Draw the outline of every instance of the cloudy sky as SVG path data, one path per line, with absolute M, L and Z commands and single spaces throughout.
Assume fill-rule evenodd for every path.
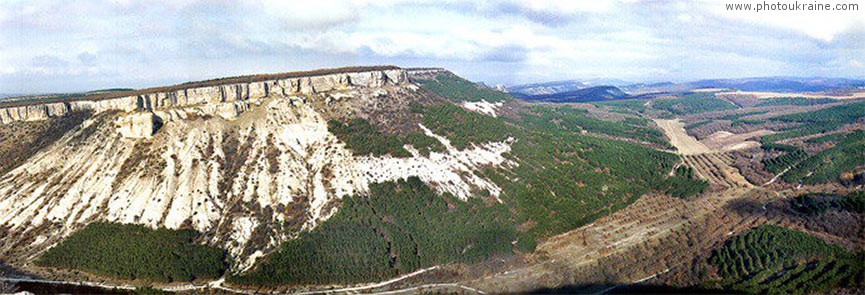
M 512 84 L 578 78 L 612 77 L 633 81 L 679 81 L 696 79 L 787 75 L 792 76 L 865 77 L 865 2 L 854 12 L 726 12 L 724 3 L 749 3 L 749 0 L 709 1 L 404 1 L 393 0 L 299 1 L 271 0 L 231 1 L 101 1 L 5 0 L 0 3 L 0 93 L 27 93 L 73 91 L 115 87 L 144 87 L 226 76 L 356 65 L 391 64 L 401 66 L 441 66 L 477 82 Z

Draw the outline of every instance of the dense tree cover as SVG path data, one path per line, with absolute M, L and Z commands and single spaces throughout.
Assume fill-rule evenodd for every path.
M 838 100 L 827 98 L 818 98 L 816 99 L 800 97 L 780 97 L 776 98 L 768 98 L 761 100 L 761 102 L 755 105 L 755 107 L 772 106 L 786 106 L 790 105 L 795 106 L 806 106 L 824 104 L 835 102 Z
M 789 167 L 797 164 L 809 156 L 807 154 L 803 149 L 793 146 L 781 144 L 767 143 L 761 146 L 764 150 L 771 151 L 779 151 L 784 153 L 776 157 L 764 159 L 761 161 L 766 171 L 776 174 L 780 173 Z
M 809 215 L 818 215 L 832 209 L 861 213 L 865 213 L 865 192 L 853 192 L 847 195 L 842 195 L 822 193 L 811 193 L 799 195 L 790 200 L 792 207 L 798 212 Z
M 859 102 L 835 106 L 815 111 L 790 114 L 773 117 L 770 120 L 781 122 L 798 123 L 796 126 L 782 130 L 782 132 L 762 137 L 764 142 L 774 142 L 782 139 L 799 137 L 813 134 L 829 132 L 837 129 L 847 124 L 853 123 L 865 116 L 865 102 Z
M 791 169 L 783 176 L 783 180 L 790 183 L 799 182 L 807 184 L 816 184 L 839 180 L 843 173 L 851 173 L 858 167 L 865 165 L 865 131 L 860 131 L 852 132 L 833 147 L 820 152 L 802 161 Z
M 611 111 L 631 114 L 644 113 L 650 109 L 663 111 L 660 117 L 672 117 L 676 115 L 696 114 L 714 111 L 737 109 L 737 106 L 725 100 L 716 98 L 714 93 L 686 93 L 676 97 L 653 99 L 634 99 L 598 102 L 591 103 L 597 106 L 603 106 L 609 108 Z M 748 114 L 732 114 L 721 120 L 732 120 L 739 117 L 756 114 L 756 112 Z
M 500 119 L 489 116 L 467 111 L 460 107 L 449 103 L 444 103 L 431 106 L 411 105 L 412 111 L 420 113 L 424 115 L 424 125 L 438 135 L 442 135 L 448 138 L 453 146 L 459 149 L 463 149 L 469 146 L 470 143 L 478 143 L 499 141 L 503 141 L 510 137 L 516 137 L 521 130 L 510 124 L 506 124 Z
M 564 106 L 555 108 L 543 106 L 533 106 L 529 108 L 533 115 L 526 118 L 526 120 L 534 120 L 530 123 L 537 127 L 547 129 L 555 125 L 559 128 L 569 129 L 573 132 L 578 132 L 582 129 L 593 133 L 604 134 L 617 137 L 633 139 L 639 141 L 651 143 L 667 147 L 668 143 L 663 133 L 657 129 L 651 128 L 648 120 L 629 117 L 622 121 L 608 121 L 595 118 L 588 116 L 588 111 L 583 109 L 578 109 L 568 106 Z
M 460 102 L 467 101 L 474 102 L 484 100 L 491 102 L 500 102 L 512 100 L 511 96 L 506 93 L 487 88 L 461 78 L 455 75 L 449 74 L 437 74 L 434 79 L 416 79 L 420 84 L 437 95 L 455 102 Z
M 709 186 L 708 182 L 697 177 L 693 168 L 684 165 L 680 165 L 675 170 L 674 177 L 670 177 L 666 179 L 665 183 L 661 185 L 662 188 L 666 188 L 665 192 L 672 196 L 680 198 L 685 198 L 702 194 Z
M 666 187 L 665 192 L 673 197 L 686 198 L 700 195 L 708 188 L 709 184 L 705 180 L 681 177 L 671 177 L 667 179 L 662 187 Z
M 676 167 L 675 174 L 677 177 L 681 177 L 689 179 L 695 179 L 694 168 L 683 165 L 679 165 L 681 166 Z
M 347 147 L 352 150 L 354 155 L 382 155 L 389 154 L 395 157 L 409 157 L 412 155 L 402 146 L 409 144 L 419 151 L 423 154 L 427 154 L 431 151 L 441 152 L 444 151 L 444 146 L 435 139 L 420 133 L 411 133 L 403 135 L 390 134 L 378 131 L 375 127 L 366 120 L 361 118 L 354 118 L 345 123 L 335 120 L 328 121 L 328 130 L 333 133 L 341 140 L 346 143 Z
M 653 108 L 666 111 L 677 115 L 694 114 L 716 111 L 734 109 L 739 107 L 727 101 L 715 97 L 714 93 L 688 93 L 675 98 L 666 98 L 653 100 Z
M 337 213 L 314 230 L 282 244 L 277 251 L 269 256 L 252 271 L 242 275 L 228 278 L 233 282 L 243 284 L 265 285 L 288 284 L 320 284 L 336 282 L 354 283 L 375 281 L 411 272 L 417 269 L 454 261 L 476 261 L 501 253 L 509 253 L 514 250 L 513 242 L 520 239 L 504 204 L 485 205 L 478 197 L 464 202 L 448 194 L 438 195 L 417 178 L 413 177 L 405 181 L 371 185 L 371 195 L 347 197 Z
M 766 171 L 776 174 L 781 172 L 786 169 L 796 164 L 808 156 L 803 150 L 799 149 L 794 152 L 785 154 L 772 158 L 764 159 L 761 161 Z
M 424 124 L 436 133 L 445 135 L 454 143 L 497 141 L 512 137 L 516 139 L 508 156 L 520 165 L 511 169 L 489 169 L 484 174 L 503 188 L 503 199 L 506 204 L 516 204 L 517 222 L 524 225 L 532 236 L 543 236 L 560 233 L 588 223 L 599 217 L 622 208 L 644 193 L 651 191 L 666 192 L 674 186 L 687 185 L 700 181 L 686 179 L 671 181 L 666 176 L 678 159 L 675 155 L 639 145 L 579 134 L 583 120 L 555 119 L 549 115 L 568 110 L 546 110 L 542 107 L 531 108 L 526 112 L 520 114 L 519 119 L 495 118 L 470 112 L 449 104 L 415 108 L 424 115 Z
M 721 247 L 713 252 L 708 262 L 716 267 L 722 280 L 708 284 L 727 289 L 750 293 L 809 293 L 839 287 L 861 286 L 865 277 L 865 267 L 862 262 L 863 254 L 855 255 L 838 246 L 827 243 L 820 239 L 801 232 L 777 226 L 763 225 L 730 239 Z
M 134 280 L 138 279 L 163 282 L 190 281 L 203 278 L 216 278 L 222 275 L 226 269 L 224 250 L 195 243 L 198 234 L 193 230 L 152 229 L 139 225 L 119 224 L 96 222 L 75 233 L 59 244 L 46 252 L 36 261 L 36 265 L 80 270 L 96 274 L 122 279 Z

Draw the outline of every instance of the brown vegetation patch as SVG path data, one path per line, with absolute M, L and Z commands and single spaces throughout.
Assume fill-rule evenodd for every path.
M 73 113 L 68 116 L 53 118 L 44 121 L 26 122 L 14 122 L 7 124 L 0 124 L 0 156 L 0 175 L 4 174 L 9 171 L 19 166 L 42 149 L 52 144 L 68 132 L 78 126 L 86 119 L 90 117 L 90 113 L 80 112 L 78 113 Z

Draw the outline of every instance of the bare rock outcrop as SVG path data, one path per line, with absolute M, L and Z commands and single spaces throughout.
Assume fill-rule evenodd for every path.
M 152 113 L 148 112 L 143 113 L 134 113 L 120 117 L 116 120 L 117 130 L 124 138 L 151 138 L 161 123 L 161 119 Z
M 46 103 L 38 103 L 16 106 L 0 107 L 0 123 L 7 123 L 17 121 L 35 121 L 64 115 L 74 111 L 90 111 L 95 114 L 110 111 L 152 111 L 178 107 L 225 103 L 261 99 L 273 92 L 285 95 L 308 94 L 356 88 L 380 87 L 386 85 L 398 85 L 408 82 L 406 70 L 401 69 L 390 69 L 326 74 L 251 82 L 199 87 L 192 87 L 169 91 L 154 90 L 153 92 L 136 95 L 104 99 L 89 100 L 85 99 Z

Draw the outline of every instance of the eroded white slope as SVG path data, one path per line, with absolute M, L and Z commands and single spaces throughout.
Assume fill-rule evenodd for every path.
M 354 156 L 337 137 L 328 131 L 326 119 L 305 98 L 277 96 L 264 99 L 235 120 L 227 120 L 220 117 L 191 119 L 180 110 L 151 138 L 128 138 L 118 131 L 117 122 L 126 122 L 105 115 L 90 120 L 0 179 L 0 222 L 10 234 L 0 243 L 0 253 L 33 255 L 93 221 L 101 220 L 175 229 L 189 227 L 204 233 L 210 243 L 226 248 L 239 264 L 235 267 L 245 270 L 255 259 L 302 230 L 312 228 L 335 213 L 340 197 L 368 193 L 370 184 L 417 176 L 440 193 L 451 193 L 463 200 L 484 189 L 497 198 L 502 189 L 477 173 L 486 165 L 513 165 L 502 155 L 510 151 L 510 141 L 475 144 L 463 150 L 455 149 L 447 139 L 421 126 L 427 135 L 438 139 L 446 148 L 445 152 L 422 155 L 411 146 L 404 147 L 414 155 L 406 158 Z M 379 99 L 388 99 L 387 94 L 377 93 Z
M 482 100 L 474 102 L 468 101 L 463 102 L 462 105 L 465 108 L 472 111 L 494 117 L 498 116 L 497 110 L 504 105 L 502 102 L 490 102 L 482 99 Z

